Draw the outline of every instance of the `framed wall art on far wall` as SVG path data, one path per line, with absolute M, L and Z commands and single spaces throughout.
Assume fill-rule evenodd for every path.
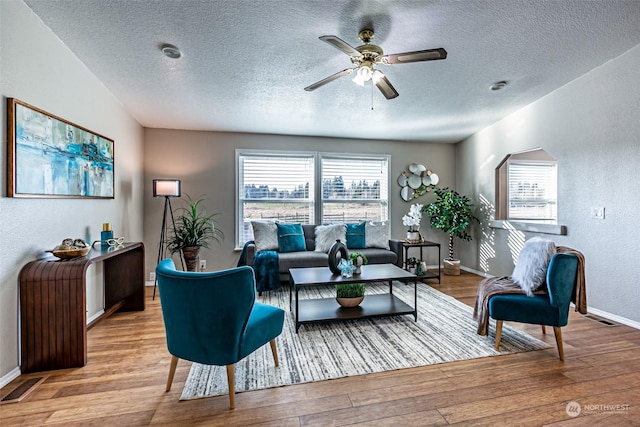
M 114 141 L 14 98 L 8 98 L 8 120 L 7 195 L 11 197 L 56 198 L 114 198 Z

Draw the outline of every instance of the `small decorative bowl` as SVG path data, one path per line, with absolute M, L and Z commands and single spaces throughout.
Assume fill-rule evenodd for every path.
M 53 255 L 61 259 L 69 259 L 86 256 L 92 248 L 88 246 L 84 248 L 76 248 L 63 250 L 59 249 L 55 249 L 51 251 Z

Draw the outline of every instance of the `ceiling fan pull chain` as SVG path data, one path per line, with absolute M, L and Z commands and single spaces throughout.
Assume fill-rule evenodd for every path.
M 371 109 L 373 112 L 374 108 L 373 104 L 374 100 L 374 91 L 373 89 L 374 85 L 372 81 L 371 88 Z

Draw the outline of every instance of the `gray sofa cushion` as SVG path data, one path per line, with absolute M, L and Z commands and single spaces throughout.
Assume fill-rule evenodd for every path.
M 324 267 L 328 267 L 328 255 L 322 252 L 308 251 L 298 251 L 300 252 L 279 253 L 279 271 L 283 273 L 287 272 L 291 268 Z
M 348 252 L 360 252 L 366 256 L 369 264 L 382 264 L 387 263 L 396 264 L 398 258 L 396 253 L 390 250 L 383 249 L 377 248 L 364 248 L 355 250 Z
M 306 244 L 306 250 L 309 251 L 314 251 L 315 249 L 315 225 L 307 224 L 303 224 L 302 226 Z

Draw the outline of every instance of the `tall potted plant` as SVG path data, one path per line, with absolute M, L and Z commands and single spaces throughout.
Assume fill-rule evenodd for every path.
M 454 258 L 454 236 L 466 241 L 472 240 L 472 236 L 468 232 L 469 227 L 473 221 L 480 222 L 473 212 L 473 205 L 469 197 L 461 195 L 455 191 L 447 188 L 438 188 L 434 190 L 437 197 L 436 201 L 424 206 L 422 211 L 430 216 L 430 225 L 435 228 L 440 229 L 449 235 L 449 246 L 448 257 L 444 261 L 444 274 L 456 275 L 460 274 L 460 261 Z
M 220 242 L 224 237 L 224 233 L 216 225 L 214 219 L 219 213 L 207 214 L 201 205 L 204 201 L 203 197 L 195 201 L 187 194 L 186 199 L 188 205 L 176 211 L 180 213 L 175 219 L 175 224 L 169 235 L 166 243 L 169 250 L 173 254 L 182 252 L 186 265 L 187 271 L 197 271 L 199 256 L 199 252 L 201 248 L 209 248 L 212 241 Z

